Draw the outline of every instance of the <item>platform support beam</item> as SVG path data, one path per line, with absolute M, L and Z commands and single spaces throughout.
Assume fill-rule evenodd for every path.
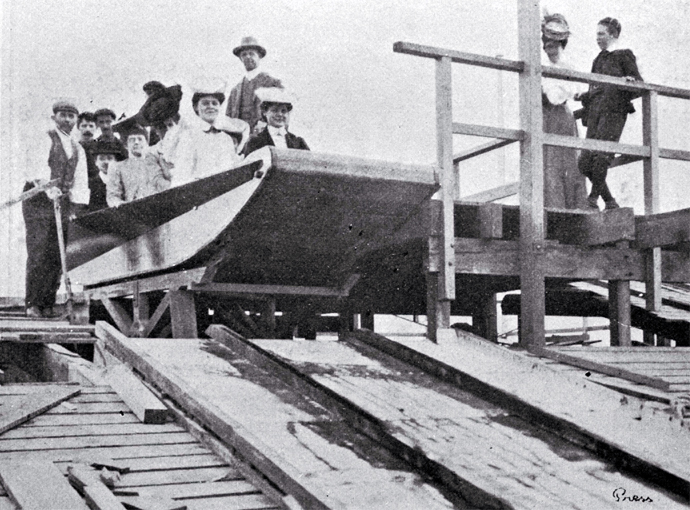
M 613 346 L 631 346 L 631 313 L 630 290 L 630 282 L 627 280 L 613 280 L 608 282 L 609 304 L 610 334 L 610 344 Z M 621 241 L 616 244 L 617 247 L 622 249 L 629 248 L 629 242 L 625 241 Z
M 168 292 L 172 332 L 172 338 L 197 338 L 198 336 L 194 293 L 186 290 L 177 290 Z
M 525 139 L 520 142 L 521 153 L 520 166 L 520 238 L 519 242 L 521 293 L 521 329 L 520 342 L 527 347 L 543 347 L 545 343 L 545 276 L 543 255 L 545 235 L 543 181 L 543 141 L 541 75 L 541 44 L 539 27 L 541 22 L 541 15 L 539 3 L 532 0 L 518 0 L 519 56 L 524 63 L 525 67 L 519 78 L 520 102 L 520 127 L 525 133 Z
M 644 174 L 644 193 L 645 215 L 657 214 L 660 208 L 659 201 L 659 154 L 658 131 L 658 92 L 651 91 L 642 96 L 643 110 L 643 144 L 650 148 L 650 157 L 644 160 L 643 168 Z M 646 251 L 646 309 L 652 311 L 658 311 L 661 307 L 661 248 L 655 247 Z M 644 343 L 654 344 L 654 333 L 644 331 Z
M 453 157 L 453 123 L 452 100 L 452 61 L 450 57 L 443 56 L 436 59 L 436 110 L 437 132 L 437 163 L 441 173 L 440 178 L 441 189 L 439 191 L 441 205 L 440 224 L 438 228 L 438 237 L 430 239 L 430 250 L 434 250 L 437 243 L 438 255 L 430 254 L 430 258 L 434 257 L 438 258 L 436 278 L 430 275 L 428 282 L 437 288 L 436 297 L 433 297 L 432 290 L 428 285 L 428 299 L 435 302 L 428 304 L 428 337 L 436 342 L 438 329 L 446 329 L 450 327 L 450 311 L 451 301 L 455 299 L 455 257 L 454 200 L 459 196 L 457 179 Z M 437 230 L 437 225 L 432 225 L 432 231 Z M 432 215 L 432 222 L 435 221 L 436 215 Z

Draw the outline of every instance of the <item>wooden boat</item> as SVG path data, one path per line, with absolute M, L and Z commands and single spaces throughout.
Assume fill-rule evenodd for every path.
M 426 239 L 426 233 L 415 227 L 401 235 L 402 227 L 421 222 L 432 194 L 439 188 L 433 167 L 407 165 L 301 151 L 276 149 L 272 147 L 255 152 L 242 167 L 113 209 L 103 211 L 80 218 L 78 224 L 94 233 L 72 245 L 72 279 L 74 283 L 91 286 L 214 264 L 217 268 L 214 281 L 221 282 L 335 286 L 342 283 L 364 256 L 393 245 L 399 245 L 413 238 Z

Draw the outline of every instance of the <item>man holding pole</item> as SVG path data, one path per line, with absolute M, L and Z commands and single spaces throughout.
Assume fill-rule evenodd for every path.
M 62 267 L 60 244 L 64 244 L 67 234 L 67 221 L 70 216 L 74 216 L 80 208 L 85 208 L 89 202 L 88 172 L 86 156 L 83 147 L 69 136 L 75 125 L 79 112 L 71 101 L 59 101 L 54 104 L 51 118 L 56 126 L 37 138 L 31 148 L 29 165 L 27 166 L 25 192 L 56 179 L 57 185 L 24 201 L 22 207 L 25 224 L 27 251 L 25 304 L 27 317 L 39 318 L 57 316 L 53 308 L 60 283 Z M 63 236 L 59 243 L 58 234 L 61 230 Z M 60 216 L 60 227 L 55 219 Z

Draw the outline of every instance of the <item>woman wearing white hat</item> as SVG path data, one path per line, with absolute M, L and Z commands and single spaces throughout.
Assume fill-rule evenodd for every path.
M 261 102 L 260 107 L 262 116 L 267 124 L 265 128 L 257 134 L 252 136 L 247 143 L 244 153 L 248 154 L 265 146 L 274 146 L 280 148 L 310 150 L 304 139 L 293 134 L 288 131 L 291 111 L 293 107 L 291 98 L 284 90 L 276 88 L 264 88 L 256 90 L 256 94 Z
M 544 207 L 572 209 L 586 209 L 586 185 L 584 177 L 580 172 L 577 165 L 577 151 L 572 148 L 544 146 Z M 576 90 L 571 82 L 552 79 L 544 79 L 542 84 L 543 100 L 543 132 L 578 137 L 578 131 L 574 117 L 566 101 L 574 98 Z M 542 60 L 542 65 L 566 68 L 572 68 L 563 60 L 563 52 L 567 44 L 570 32 L 566 19 L 560 14 L 546 14 L 542 23 L 542 40 L 545 53 Z
M 221 106 L 224 101 L 224 86 L 206 86 L 195 90 L 192 99 L 192 105 L 197 117 L 186 123 L 183 119 L 178 125 L 172 126 L 161 143 L 159 151 L 162 157 L 171 167 L 171 186 L 178 186 L 188 182 L 230 169 L 242 161 L 240 153 L 249 138 L 249 125 L 240 119 L 232 119 L 220 114 Z

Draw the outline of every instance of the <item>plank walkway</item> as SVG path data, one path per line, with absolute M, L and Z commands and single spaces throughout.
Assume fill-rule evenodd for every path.
M 437 487 L 412 470 L 408 465 L 362 434 L 352 430 L 337 414 L 326 409 L 272 374 L 257 367 L 249 361 L 214 341 L 199 339 L 146 339 L 120 338 L 117 357 L 125 357 L 168 393 L 179 392 L 185 407 L 205 414 L 204 424 L 222 434 L 221 438 L 264 465 L 258 467 L 275 483 L 292 487 L 295 491 L 290 491 L 305 508 L 362 509 L 435 509 L 467 508 L 462 502 L 449 500 Z
M 690 347 L 612 347 L 580 346 L 558 347 L 553 346 L 548 349 L 586 360 L 591 361 L 646 376 L 663 380 L 669 384 L 669 398 L 673 398 L 673 394 L 690 393 Z
M 528 509 L 615 508 L 621 504 L 612 497 L 612 489 L 623 487 L 636 494 L 647 494 L 653 498 L 657 509 L 686 508 L 679 498 L 617 469 L 614 465 L 507 411 L 453 385 L 443 383 L 419 369 L 384 355 L 380 351 L 356 342 L 289 342 L 270 340 L 250 340 L 252 344 L 271 354 L 326 392 L 330 397 L 357 408 L 369 418 L 368 428 L 377 425 L 385 429 L 388 435 L 400 444 L 420 453 L 449 481 L 453 475 L 458 486 L 464 481 L 473 488 L 467 488 L 466 497 L 478 504 Z M 482 500 L 482 494 L 494 497 Z
M 271 509 L 284 508 L 278 503 L 271 500 L 243 477 L 238 470 L 214 454 L 178 424 L 172 422 L 155 425 L 142 424 L 110 387 L 104 386 L 81 387 L 81 394 L 17 427 L 0 435 L 0 463 L 11 461 L 51 460 L 65 476 L 71 462 L 102 456 L 118 461 L 130 467 L 130 472 L 122 475 L 118 488 L 137 490 L 142 495 L 167 497 L 183 502 L 191 510 L 236 509 Z M 19 398 L 40 391 L 41 385 L 0 385 L 0 405 L 10 405 Z M 0 484 L 0 510 L 16 510 L 14 504 Z M 65 388 L 79 387 L 70 385 Z

